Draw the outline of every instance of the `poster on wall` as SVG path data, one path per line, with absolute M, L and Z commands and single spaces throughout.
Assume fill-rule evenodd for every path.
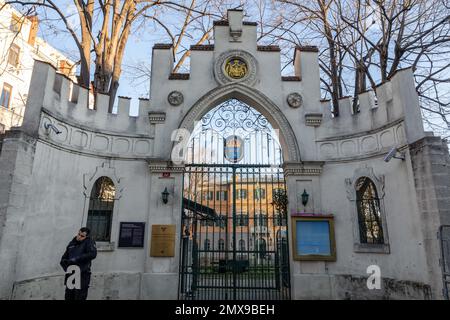
M 336 252 L 334 234 L 334 221 L 332 216 L 322 215 L 303 215 L 292 217 L 294 249 L 294 260 L 315 260 L 336 261 Z
M 144 248 L 145 222 L 121 222 L 120 225 L 119 240 L 118 247 L 123 247 L 123 248 L 127 247 L 132 248 Z

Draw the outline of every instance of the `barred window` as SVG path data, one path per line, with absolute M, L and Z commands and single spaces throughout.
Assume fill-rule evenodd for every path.
M 205 239 L 204 242 L 204 250 L 208 250 L 207 251 L 211 250 L 210 244 L 211 244 L 209 239 Z
M 236 190 L 237 196 L 236 194 L 236 199 L 247 199 L 247 190 L 245 189 L 238 189 Z
M 383 230 L 382 225 L 380 207 L 380 201 L 375 185 L 372 180 L 366 177 L 362 177 L 357 180 L 356 187 L 356 202 L 358 214 L 358 218 L 360 238 L 360 243 L 377 244 L 384 244 Z
M 243 214 L 241 213 L 236 215 L 236 225 L 239 226 L 248 226 L 248 216 L 247 214 Z
M 266 226 L 267 228 L 268 222 L 268 218 L 266 214 L 265 213 L 261 213 L 259 214 L 255 214 L 255 218 L 254 225 L 257 226 Z
M 207 200 L 212 200 L 214 199 L 213 195 L 213 191 L 207 191 L 205 192 L 204 193 L 204 198 L 202 199 Z
M 225 189 L 225 191 L 216 191 L 216 200 L 221 201 L 227 201 L 228 199 L 228 193 Z
M 239 241 L 239 250 L 241 251 L 245 251 L 246 249 L 245 240 L 241 239 Z
M 263 199 L 267 198 L 266 197 L 266 190 L 262 188 L 257 188 L 255 189 L 254 190 L 254 198 L 258 200 Z
M 218 247 L 220 251 L 224 251 L 225 249 L 225 243 L 224 239 L 219 239 L 218 243 Z
M 111 179 L 107 177 L 100 177 L 95 183 L 92 189 L 90 198 L 88 215 L 87 226 L 91 231 L 93 239 L 97 241 L 110 241 L 111 237 L 111 229 L 115 195 L 115 186 Z

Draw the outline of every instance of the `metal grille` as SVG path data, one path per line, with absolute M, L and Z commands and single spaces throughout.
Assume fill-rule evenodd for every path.
M 87 227 L 91 230 L 92 238 L 96 241 L 110 241 L 112 217 L 113 213 L 115 193 L 115 187 L 112 181 L 107 177 L 100 177 L 96 182 L 93 187 L 90 198 L 87 223 Z
M 290 299 L 289 263 L 286 220 L 287 220 L 286 203 L 280 203 L 279 198 L 280 190 L 285 190 L 285 181 L 280 165 L 282 161 L 281 151 L 275 132 L 268 122 L 260 113 L 239 101 L 232 99 L 210 111 L 196 128 L 187 153 L 189 162 L 184 175 L 182 222 L 182 232 L 179 298 L 196 300 L 227 299 L 259 300 L 270 299 Z M 224 157 L 224 140 L 231 134 L 238 134 L 244 142 L 244 155 L 238 163 L 232 163 Z
M 360 242 L 363 243 L 384 244 L 384 240 L 380 209 L 380 203 L 374 183 L 368 177 L 363 177 L 358 180 L 356 185 L 357 199 L 356 203 L 358 212 L 358 217 L 360 236 Z

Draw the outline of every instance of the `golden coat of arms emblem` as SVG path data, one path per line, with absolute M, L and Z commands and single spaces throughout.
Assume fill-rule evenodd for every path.
M 229 60 L 228 61 L 225 66 L 225 71 L 229 77 L 233 78 L 234 79 L 240 79 L 244 77 L 247 73 L 247 64 L 242 60 L 238 58 L 233 58 Z

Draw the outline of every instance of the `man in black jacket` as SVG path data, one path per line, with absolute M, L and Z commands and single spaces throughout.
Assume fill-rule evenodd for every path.
M 65 300 L 86 300 L 90 281 L 91 273 L 90 266 L 91 268 L 91 261 L 96 258 L 97 252 L 95 241 L 89 237 L 90 231 L 88 228 L 81 228 L 76 236 L 69 243 L 63 256 L 62 256 L 60 264 L 66 273 L 65 279 L 64 283 L 66 287 L 65 294 Z M 70 290 L 66 282 L 71 275 L 71 273 L 67 273 L 68 266 L 74 265 L 79 267 L 81 276 L 79 289 L 74 288 Z

